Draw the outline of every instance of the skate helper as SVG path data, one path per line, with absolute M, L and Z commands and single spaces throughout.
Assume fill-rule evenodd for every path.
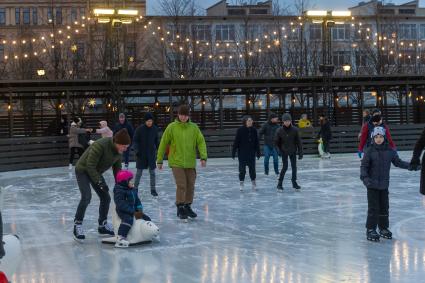
M 122 160 L 121 156 L 128 148 L 131 142 L 131 139 L 126 129 L 122 129 L 115 134 L 113 138 L 102 138 L 93 143 L 86 151 L 77 163 L 75 172 L 79 189 L 81 194 L 81 198 L 75 216 L 73 234 L 75 239 L 80 242 L 84 240 L 85 236 L 82 227 L 82 225 L 86 209 L 90 202 L 91 196 L 90 184 L 100 199 L 98 225 L 98 232 L 102 235 L 114 235 L 113 228 L 107 221 L 107 217 L 111 200 L 108 186 L 102 174 L 112 166 L 114 178 L 120 169 Z
M 130 122 L 126 119 L 126 117 L 124 113 L 120 113 L 119 116 L 119 122 L 115 125 L 113 133 L 114 135 L 119 131 L 124 128 L 128 130 L 127 131 L 131 139 L 132 139 L 134 135 L 134 131 L 133 127 Z M 127 150 L 123 153 L 124 165 L 127 170 L 129 166 L 129 160 L 131 149 L 131 142 L 130 145 Z
M 425 147 L 425 127 L 422 133 L 422 134 L 416 143 L 411 161 L 411 165 L 413 170 L 419 170 L 421 166 L 420 165 L 420 157 Z M 424 167 L 425 161 L 425 153 L 422 157 L 421 182 L 420 180 L 420 193 L 425 196 L 425 165 Z
M 246 165 L 249 169 L 249 173 L 253 190 L 256 190 L 256 178 L 255 157 L 260 158 L 260 149 L 258 135 L 257 130 L 253 126 L 253 120 L 251 116 L 245 115 L 242 119 L 243 126 L 238 129 L 235 137 L 232 149 L 232 157 L 234 160 L 236 156 L 236 152 L 238 153 L 239 171 L 240 191 L 243 191 L 244 187 L 244 181 L 246 173 Z
M 135 180 L 135 186 L 137 190 L 139 187 L 140 180 L 145 169 L 149 169 L 150 181 L 150 187 L 151 195 L 155 197 L 158 196 L 156 189 L 156 178 L 155 174 L 156 166 L 156 155 L 159 144 L 158 132 L 158 128 L 153 122 L 153 115 L 150 113 L 146 113 L 144 119 L 145 123 L 138 127 L 135 131 L 133 139 L 133 148 L 136 154 L 136 166 L 137 170 Z
M 118 231 L 117 239 L 115 247 L 124 248 L 128 247 L 130 243 L 127 239 L 127 236 L 134 222 L 134 218 L 138 219 L 142 219 L 146 221 L 151 221 L 150 217 L 146 215 L 143 211 L 143 207 L 138 195 L 137 189 L 134 186 L 132 182 L 133 177 L 133 173 L 128 170 L 122 170 L 117 173 L 116 178 L 116 183 L 114 189 L 114 200 L 116 207 L 116 211 L 121 220 L 121 222 Z
M 176 196 L 177 216 L 181 219 L 194 218 L 198 215 L 192 210 L 191 206 L 193 202 L 196 177 L 196 149 L 198 149 L 201 161 L 200 162 L 202 167 L 206 167 L 207 157 L 207 149 L 204 137 L 196 124 L 189 121 L 190 108 L 186 105 L 181 105 L 178 109 L 178 116 L 176 120 L 167 126 L 162 136 L 157 155 L 157 165 L 160 171 L 163 167 L 163 160 L 167 146 L 169 146 L 168 163 L 172 170 L 175 179 L 176 187 Z
M 412 170 L 408 163 L 401 160 L 396 152 L 389 147 L 386 135 L 386 131 L 384 127 L 374 127 L 371 135 L 372 141 L 371 145 L 366 150 L 364 156 L 361 162 L 360 173 L 360 178 L 363 182 L 367 190 L 368 208 L 366 226 L 366 234 L 367 240 L 374 241 L 379 241 L 380 236 L 388 239 L 392 239 L 392 234 L 389 229 L 389 207 L 388 190 L 390 178 L 390 173 L 391 163 L 400 168 Z M 377 226 L 379 227 L 379 235 L 376 231 Z
M 303 157 L 303 151 L 302 144 L 298 129 L 292 125 L 292 119 L 290 114 L 286 113 L 282 115 L 283 126 L 276 132 L 275 139 L 275 145 L 279 150 L 281 154 L 282 158 L 282 167 L 278 181 L 277 189 L 279 193 L 283 191 L 283 186 L 282 186 L 285 174 L 288 168 L 288 158 L 290 159 L 292 171 L 292 184 L 293 188 L 297 190 L 301 189 L 297 182 L 297 166 L 296 155 L 298 152 L 298 158 L 300 161 Z
M 259 136 L 260 140 L 264 134 L 264 171 L 265 175 L 269 175 L 269 160 L 271 155 L 273 158 L 273 162 L 275 174 L 278 175 L 279 173 L 278 162 L 279 160 L 278 151 L 275 146 L 274 142 L 274 138 L 276 131 L 280 128 L 278 115 L 272 112 L 269 117 L 269 121 L 263 124 L 259 132 Z

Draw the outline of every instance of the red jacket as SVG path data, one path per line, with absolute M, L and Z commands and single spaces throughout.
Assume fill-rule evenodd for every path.
M 365 146 L 368 141 L 369 143 L 371 138 L 370 136 L 372 131 L 375 126 L 370 123 L 366 123 L 362 125 L 360 141 L 358 148 L 359 152 L 363 152 Z M 390 148 L 394 150 L 396 150 L 396 148 L 395 144 L 392 139 L 388 126 L 383 123 L 380 126 L 385 128 L 386 132 L 386 137 L 389 143 Z

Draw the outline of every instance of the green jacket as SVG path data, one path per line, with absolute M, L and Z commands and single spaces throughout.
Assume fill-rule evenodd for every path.
M 168 162 L 170 167 L 187 168 L 196 168 L 196 149 L 198 149 L 201 160 L 207 160 L 207 150 L 204 137 L 196 124 L 189 121 L 184 124 L 177 119 L 175 121 L 168 125 L 162 136 L 157 155 L 157 163 L 162 164 L 164 155 L 167 147 L 169 145 Z
M 113 171 L 115 177 L 117 173 L 121 168 L 121 154 L 117 150 L 114 143 L 112 138 L 105 137 L 98 140 L 91 145 L 84 153 L 79 160 L 76 165 L 76 171 L 80 172 L 84 172 L 88 174 L 92 181 L 96 184 L 100 181 L 104 172 L 108 170 L 112 165 Z

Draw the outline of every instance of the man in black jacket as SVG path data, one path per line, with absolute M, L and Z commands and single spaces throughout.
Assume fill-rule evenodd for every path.
M 280 128 L 278 116 L 274 113 L 270 113 L 269 121 L 263 124 L 259 132 L 260 140 L 264 134 L 264 169 L 265 175 L 269 175 L 269 162 L 270 156 L 273 156 L 273 162 L 275 174 L 277 175 L 279 174 L 278 161 L 278 153 L 274 143 L 274 138 L 276 131 Z
M 135 188 L 138 189 L 141 177 L 144 169 L 149 169 L 150 179 L 150 187 L 152 196 L 158 196 L 156 189 L 155 173 L 156 165 L 156 158 L 157 150 L 159 145 L 158 132 L 158 128 L 153 122 L 153 115 L 150 113 L 146 113 L 144 119 L 145 123 L 139 126 L 135 131 L 133 139 L 133 148 L 136 154 L 136 165 L 137 171 L 135 179 Z
M 292 182 L 293 188 L 297 190 L 302 189 L 297 183 L 297 174 L 296 155 L 298 152 L 299 160 L 303 159 L 303 152 L 301 139 L 297 128 L 292 125 L 292 119 L 290 114 L 286 113 L 282 115 L 283 126 L 276 132 L 275 139 L 275 146 L 279 149 L 282 156 L 282 161 L 283 165 L 281 170 L 277 187 L 278 191 L 283 191 L 283 187 L 282 185 L 285 174 L 288 168 L 288 156 L 291 162 L 292 172 Z
M 420 159 L 421 154 L 425 147 L 425 129 L 424 129 L 421 136 L 416 143 L 413 154 L 412 158 L 411 163 L 410 163 L 413 170 L 417 170 L 421 169 L 420 193 L 425 196 L 425 153 L 422 157 L 422 167 L 419 165 L 421 164 Z

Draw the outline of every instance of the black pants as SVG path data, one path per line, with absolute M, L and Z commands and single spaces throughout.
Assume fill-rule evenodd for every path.
M 288 168 L 288 156 L 289 158 L 291 163 L 292 173 L 292 181 L 296 181 L 297 179 L 297 172 L 296 155 L 295 153 L 289 155 L 285 153 L 282 153 L 282 167 L 279 178 L 278 184 L 281 185 L 282 185 L 284 177 Z
M 118 235 L 120 236 L 127 237 L 128 234 L 133 224 L 134 220 L 134 215 L 132 214 L 123 213 L 117 212 L 118 215 L 121 219 L 121 223 L 118 230 Z
M 246 170 L 246 166 L 248 166 L 249 170 L 249 174 L 251 181 L 256 180 L 256 176 L 255 159 L 253 160 L 248 160 L 250 161 L 243 160 L 239 160 L 239 179 L 240 181 L 244 181 L 245 180 Z
M 331 140 L 327 139 L 322 138 L 323 144 L 323 150 L 325 153 L 329 153 L 329 145 L 330 141 Z
M 90 178 L 87 173 L 83 172 L 79 172 L 75 171 L 79 189 L 81 194 L 81 198 L 75 215 L 74 222 L 82 223 L 84 218 L 85 212 L 91 200 L 92 194 L 90 184 L 96 193 L 99 197 L 100 201 L 99 210 L 99 215 L 98 222 L 101 226 L 107 218 L 109 207 L 111 200 L 111 198 L 108 191 L 104 191 L 94 184 L 92 182 Z
M 83 148 L 75 147 L 71 147 L 70 149 L 69 164 L 73 164 L 74 159 L 74 155 L 77 153 L 79 157 L 81 157 L 84 151 Z
M 385 229 L 389 227 L 389 207 L 388 190 L 367 189 L 368 207 L 368 212 L 366 226 L 367 229 L 376 229 L 377 225 L 381 229 Z

